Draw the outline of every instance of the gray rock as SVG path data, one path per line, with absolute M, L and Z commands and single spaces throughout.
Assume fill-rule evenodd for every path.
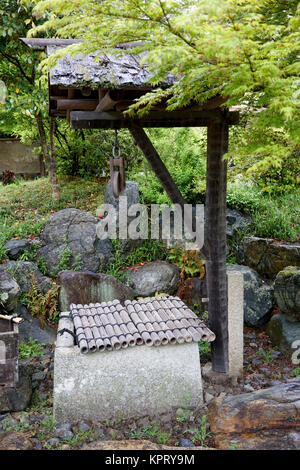
M 18 304 L 19 298 L 21 291 L 19 286 L 17 282 L 13 278 L 10 273 L 6 270 L 5 265 L 0 266 L 0 310 L 2 306 L 5 310 L 9 312 L 14 310 Z
M 239 247 L 238 259 L 238 263 L 246 265 L 256 270 L 260 275 L 274 279 L 278 272 L 289 266 L 300 266 L 300 245 L 295 243 L 294 244 L 280 243 L 276 242 L 272 239 L 268 239 L 253 237 L 244 237 Z
M 59 299 L 60 311 L 68 311 L 71 303 L 80 304 L 86 304 L 100 302 L 107 302 L 116 299 L 120 300 L 122 304 L 126 299 L 131 300 L 134 298 L 134 294 L 133 290 L 112 276 L 100 273 L 99 274 L 87 271 L 78 272 L 70 271 L 63 271 L 58 274 L 58 282 L 61 287 Z
M 157 292 L 159 293 L 174 294 L 179 286 L 180 278 L 180 273 L 177 267 L 164 261 L 156 261 L 147 264 L 138 268 L 137 268 L 126 275 L 126 284 L 132 287 L 136 296 L 147 297 L 153 295 Z
M 210 394 L 209 392 L 205 392 L 204 394 L 204 398 L 206 403 L 210 403 L 214 398 L 214 395 Z
M 33 262 L 25 261 L 9 261 L 5 266 L 5 268 L 12 276 L 18 283 L 22 292 L 26 293 L 31 289 L 33 281 L 35 282 L 39 291 L 44 294 L 53 286 L 51 279 L 45 276 L 40 272 L 38 268 Z
M 91 428 L 86 422 L 82 421 L 78 424 L 78 430 L 83 433 L 84 433 L 90 430 Z
M 48 440 L 47 443 L 49 446 L 53 447 L 57 447 L 59 445 L 60 441 L 58 438 L 52 438 Z
M 72 439 L 74 435 L 72 431 L 71 430 L 71 425 L 68 423 L 60 423 L 56 425 L 53 431 L 53 435 L 57 438 L 64 440 Z
M 139 193 L 138 183 L 134 181 L 127 181 L 124 191 L 119 195 L 127 197 L 127 211 L 131 206 L 140 202 Z M 115 198 L 112 189 L 111 185 L 111 181 L 109 181 L 106 187 L 104 198 L 104 204 L 111 204 L 115 208 L 116 212 L 116 220 L 117 234 L 119 229 L 119 198 Z M 125 255 L 129 253 L 138 247 L 142 244 L 143 240 L 139 239 L 133 240 L 135 239 L 119 239 L 121 246 L 122 251 Z M 127 216 L 127 228 L 131 222 L 135 217 Z
M 9 240 L 9 241 L 5 243 L 5 247 L 7 254 L 8 258 L 12 260 L 17 260 L 18 256 L 24 253 L 24 251 L 30 248 L 31 246 L 31 242 L 25 239 L 20 239 L 22 240 Z
M 246 384 L 244 387 L 245 392 L 253 392 L 255 390 L 250 384 Z
M 17 411 L 21 411 L 28 407 L 30 403 L 32 392 L 31 380 L 25 368 L 20 365 L 19 368 L 19 381 L 15 387 L 3 388 L 0 387 L 0 413 Z
M 32 375 L 32 380 L 35 381 L 41 381 L 45 379 L 46 375 L 46 373 L 41 371 L 39 372 L 37 372 Z
M 70 208 L 62 210 L 52 215 L 49 222 L 45 226 L 41 239 L 43 246 L 37 251 L 37 256 L 44 259 L 49 273 L 56 273 L 61 270 L 66 268 L 70 269 L 76 265 L 76 269 L 88 270 L 94 272 L 98 272 L 105 268 L 108 263 L 113 260 L 112 245 L 110 239 L 101 240 L 97 237 L 96 230 L 96 226 L 99 221 L 96 217 L 77 209 Z
M 226 235 L 231 238 L 235 236 L 238 231 L 243 230 L 251 225 L 251 217 L 242 215 L 239 211 L 227 208 L 226 215 L 226 223 L 227 221 L 226 230 Z
M 184 447 L 188 448 L 195 447 L 194 443 L 189 439 L 184 438 L 180 438 L 179 445 L 180 447 Z
M 126 196 L 127 198 L 127 207 L 130 207 L 131 205 L 136 204 L 140 202 L 139 194 L 139 190 L 138 183 L 134 181 L 127 181 L 126 186 L 124 190 L 120 195 L 121 196 Z M 104 198 L 104 202 L 107 204 L 111 204 L 119 213 L 119 198 L 115 198 L 111 186 L 111 181 L 109 181 L 106 187 Z
M 107 437 L 105 436 L 105 432 L 103 428 L 101 427 L 97 427 L 94 431 L 95 438 L 98 440 L 107 440 Z
M 43 448 L 42 444 L 39 439 L 35 438 L 31 438 L 30 441 L 32 443 L 34 451 L 35 450 L 42 450 Z
M 19 340 L 23 342 L 28 342 L 30 338 L 36 339 L 39 344 L 55 343 L 57 334 L 55 329 L 50 326 L 46 324 L 42 327 L 39 322 L 38 318 L 32 317 L 29 313 L 25 306 L 21 305 L 17 308 L 18 315 L 25 320 L 19 324 Z
M 267 326 L 267 332 L 271 339 L 273 346 L 278 346 L 283 355 L 290 358 L 296 349 L 292 348 L 293 343 L 300 340 L 300 322 L 292 317 L 281 314 L 275 314 L 271 319 Z
M 288 315 L 294 316 L 300 320 L 300 267 L 293 266 L 289 266 L 283 270 L 278 273 L 275 280 L 274 293 L 275 299 L 277 304 L 282 312 Z
M 244 320 L 246 324 L 251 327 L 259 327 L 268 322 L 270 318 L 272 309 L 274 303 L 273 298 L 273 287 L 272 283 L 263 281 L 257 272 L 247 266 L 239 265 L 227 265 L 227 271 L 238 271 L 243 274 L 244 278 Z

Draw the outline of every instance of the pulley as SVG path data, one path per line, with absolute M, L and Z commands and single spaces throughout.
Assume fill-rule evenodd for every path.
M 109 161 L 110 167 L 110 177 L 113 193 L 116 198 L 120 197 L 119 196 L 125 188 L 125 161 L 123 157 L 121 157 L 121 151 L 118 139 L 118 132 L 119 131 L 115 130 L 115 140 L 112 152 L 112 156 Z

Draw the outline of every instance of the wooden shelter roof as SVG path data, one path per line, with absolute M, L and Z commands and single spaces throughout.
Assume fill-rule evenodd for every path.
M 114 128 L 127 127 L 128 119 L 122 120 L 122 111 L 126 110 L 135 100 L 154 88 L 151 82 L 151 75 L 145 66 L 140 66 L 141 55 L 137 56 L 130 53 L 130 49 L 137 46 L 137 42 L 119 44 L 120 55 L 107 54 L 101 55 L 96 51 L 87 55 L 81 53 L 71 57 L 70 54 L 65 54 L 49 72 L 49 109 L 50 115 L 65 117 L 71 121 L 72 128 Z M 147 122 L 143 122 L 143 127 L 194 126 L 207 125 L 208 120 L 214 115 L 215 120 L 220 114 L 220 109 L 216 110 L 225 100 L 222 96 L 211 100 L 200 107 L 196 103 L 187 109 L 183 110 L 183 114 L 165 112 L 166 105 L 162 102 L 153 110 L 161 113 L 154 116 L 154 120 L 147 118 Z M 82 40 L 64 39 L 21 38 L 22 43 L 35 50 L 46 50 L 48 55 L 54 54 L 58 50 L 75 43 L 82 42 Z M 174 77 L 170 75 L 158 86 L 167 88 L 174 83 Z M 237 119 L 230 117 L 229 124 L 235 124 Z M 215 109 L 216 113 L 205 113 L 201 111 L 211 111 Z M 193 114 L 186 114 L 190 110 Z M 172 114 L 174 119 L 169 120 Z M 78 112 L 85 112 L 79 115 Z M 71 111 L 73 116 L 71 120 Z

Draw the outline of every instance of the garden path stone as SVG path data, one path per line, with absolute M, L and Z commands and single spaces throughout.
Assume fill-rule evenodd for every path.
M 156 261 L 145 264 L 147 265 L 139 267 L 126 274 L 126 284 L 132 287 L 136 296 L 146 297 L 154 295 L 158 293 L 174 294 L 179 286 L 180 280 L 180 272 L 177 267 L 164 261 Z
M 60 210 L 51 216 L 49 221 L 45 226 L 41 238 L 43 245 L 37 252 L 38 257 L 44 259 L 47 269 L 49 273 L 56 273 L 61 270 L 65 269 L 69 269 L 76 265 L 76 269 L 87 270 L 94 272 L 99 272 L 104 269 L 107 264 L 113 260 L 112 245 L 110 239 L 100 240 L 97 236 L 96 229 L 99 219 L 86 212 L 71 208 Z

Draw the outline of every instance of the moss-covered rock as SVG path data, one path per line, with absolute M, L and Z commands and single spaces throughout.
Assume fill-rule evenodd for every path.
M 294 316 L 296 319 L 300 320 L 300 267 L 294 266 L 288 266 L 283 270 L 278 273 L 275 280 L 275 287 L 274 294 L 276 302 L 282 312 L 288 315 Z

